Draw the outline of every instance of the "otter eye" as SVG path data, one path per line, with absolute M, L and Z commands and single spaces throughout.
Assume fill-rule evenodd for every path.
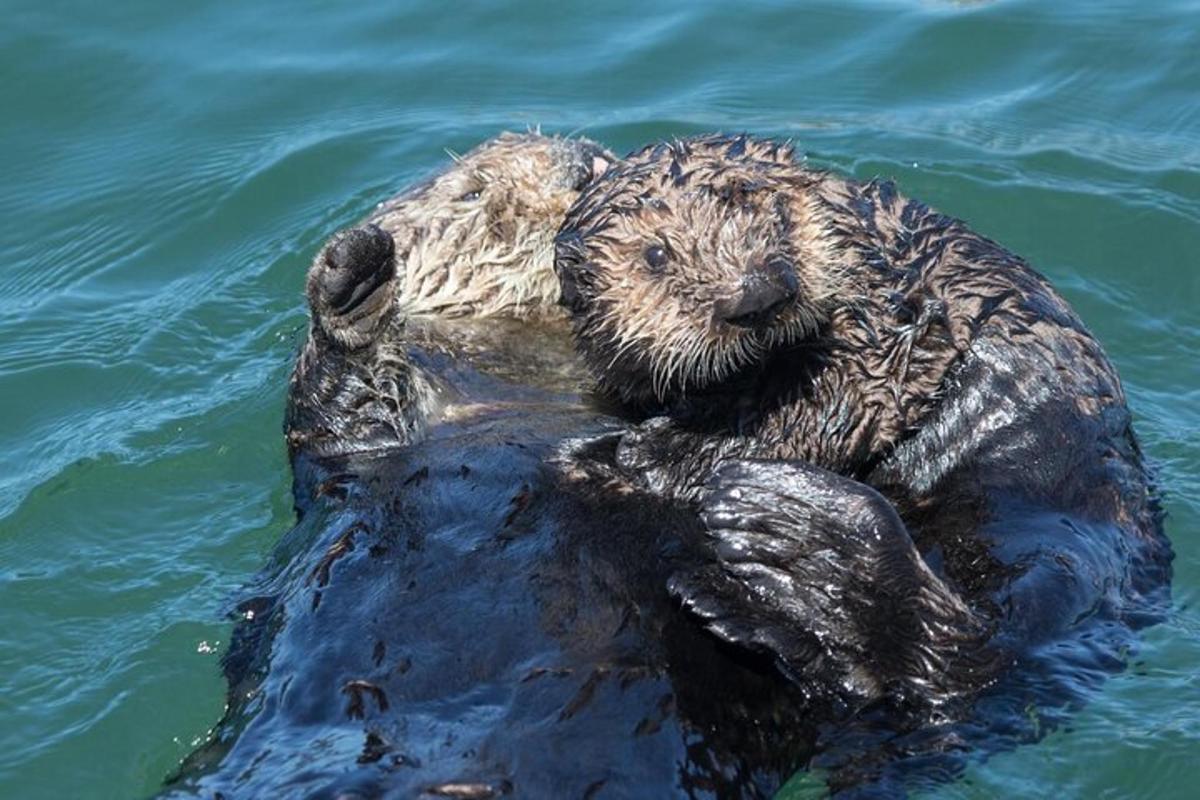
M 668 254 L 662 246 L 654 245 L 647 248 L 644 252 L 644 258 L 648 266 L 655 271 L 659 271 L 667 264 L 668 258 Z
M 477 189 L 466 193 L 457 198 L 459 202 L 471 202 L 477 200 L 481 197 L 482 191 Z

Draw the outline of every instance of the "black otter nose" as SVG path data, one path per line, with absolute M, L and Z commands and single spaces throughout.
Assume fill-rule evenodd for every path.
M 798 296 L 799 284 L 794 266 L 790 260 L 783 258 L 773 258 L 761 266 L 747 273 L 742 279 L 739 292 L 732 297 L 718 301 L 714 308 L 714 317 L 723 322 L 740 327 L 759 328 L 769 324 Z
M 321 287 L 330 306 L 336 313 L 344 313 L 358 304 L 376 288 L 391 278 L 394 272 L 394 242 L 392 236 L 373 223 L 346 232 L 326 250 L 324 258 L 327 268 L 321 276 Z

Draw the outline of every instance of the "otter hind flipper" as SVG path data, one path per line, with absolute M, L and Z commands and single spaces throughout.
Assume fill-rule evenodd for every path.
M 716 468 L 701 506 L 714 564 L 672 580 L 671 591 L 720 638 L 737 645 L 771 652 L 786 676 L 821 693 L 838 686 L 835 694 L 853 707 L 879 698 L 895 690 L 924 697 L 953 695 L 988 677 L 977 654 L 986 639 L 985 626 L 923 562 L 903 523 L 889 502 L 871 487 L 802 462 L 729 461 Z

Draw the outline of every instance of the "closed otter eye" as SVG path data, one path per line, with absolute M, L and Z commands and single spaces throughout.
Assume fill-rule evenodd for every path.
M 644 259 L 647 265 L 655 272 L 660 272 L 666 265 L 668 261 L 668 254 L 663 246 L 653 245 L 644 250 Z

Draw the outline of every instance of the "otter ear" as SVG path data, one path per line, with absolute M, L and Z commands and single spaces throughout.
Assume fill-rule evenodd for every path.
M 559 303 L 573 312 L 581 311 L 585 300 L 580 291 L 579 280 L 585 264 L 585 249 L 581 235 L 574 231 L 565 231 L 558 234 L 555 240 L 555 271 L 559 279 L 561 292 Z

